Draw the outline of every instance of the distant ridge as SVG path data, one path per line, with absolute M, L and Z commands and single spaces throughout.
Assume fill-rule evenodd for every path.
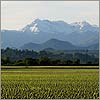
M 81 47 L 75 46 L 69 42 L 67 41 L 63 41 L 55 39 L 51 39 L 43 43 L 39 44 L 33 43 L 29 43 L 25 44 L 19 48 L 22 49 L 34 50 L 38 51 L 43 50 L 49 51 L 60 50 L 78 50 L 81 49 L 79 50 L 84 49 L 82 50 L 86 49 L 93 50 L 97 50 L 99 45 L 97 44 L 86 47 Z
M 77 48 L 75 46 L 70 43 L 66 41 L 63 41 L 55 39 L 51 39 L 41 44 L 29 43 L 25 44 L 19 48 L 23 49 L 36 50 L 40 51 L 38 50 L 42 50 L 47 48 L 51 48 L 57 50 L 68 50 L 72 49 L 70 50 Z
M 69 42 L 74 45 L 79 46 L 84 46 L 82 47 L 86 46 L 85 47 L 90 45 L 94 45 L 98 43 L 99 43 L 99 27 L 89 24 L 87 21 L 80 22 L 76 22 L 69 24 L 63 21 L 54 21 L 46 20 L 36 19 L 31 23 L 27 25 L 21 29 L 17 30 L 1 30 L 2 36 L 2 48 L 11 47 L 13 47 L 18 48 L 25 44 L 30 43 L 30 42 L 39 44 L 44 43 L 44 42 L 54 38 L 60 40 Z

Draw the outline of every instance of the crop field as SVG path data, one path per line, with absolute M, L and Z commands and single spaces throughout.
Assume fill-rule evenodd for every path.
M 36 68 L 38 69 L 32 68 L 22 68 L 16 69 L 16 67 L 12 68 L 12 67 L 7 68 L 9 69 L 4 68 L 2 69 L 1 74 L 1 98 L 4 99 L 98 99 L 99 97 L 99 69 L 97 68 L 83 69 L 79 68 L 74 69 L 64 68 L 65 69 L 57 68 L 50 69 L 48 68 Z

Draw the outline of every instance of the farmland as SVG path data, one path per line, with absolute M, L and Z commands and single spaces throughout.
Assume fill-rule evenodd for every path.
M 4 99 L 98 99 L 99 95 L 99 71 L 98 67 L 94 66 L 90 67 L 92 66 L 84 67 L 86 66 L 80 67 L 81 66 L 76 67 L 71 66 L 67 67 L 46 67 L 32 67 L 26 68 L 28 67 L 23 67 L 19 66 L 19 68 L 15 66 L 16 67 L 9 66 L 11 67 L 6 66 L 5 68 L 3 65 L 1 73 L 1 98 Z

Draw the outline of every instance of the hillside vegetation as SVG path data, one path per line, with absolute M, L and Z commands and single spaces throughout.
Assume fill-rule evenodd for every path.
M 1 64 L 6 66 L 7 65 L 25 66 L 51 66 L 55 65 L 56 66 L 67 65 L 65 66 L 70 65 L 99 65 L 99 54 L 98 50 L 94 51 L 93 49 L 93 51 L 83 50 L 84 51 L 80 50 L 76 51 L 72 50 L 71 52 L 71 50 L 67 51 L 61 50 L 58 51 L 50 49 L 47 49 L 37 52 L 33 50 L 29 51 L 31 50 L 20 50 L 16 49 L 6 48 L 7 49 L 2 49 L 1 52 Z

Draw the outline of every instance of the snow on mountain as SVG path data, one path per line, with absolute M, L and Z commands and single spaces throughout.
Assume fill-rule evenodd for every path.
M 40 33 L 38 32 L 51 33 L 51 34 L 54 33 L 56 34 L 61 33 L 67 33 L 67 34 L 72 32 L 75 31 L 73 27 L 69 24 L 65 23 L 67 22 L 61 21 L 55 21 L 43 20 L 37 19 L 35 20 L 30 24 L 26 26 L 23 28 L 22 29 L 23 32 L 27 32 Z
M 94 25 L 90 25 L 88 22 L 84 21 L 82 22 L 77 22 L 70 24 L 73 26 L 75 26 L 73 27 L 77 29 L 76 30 L 81 32 L 92 31 L 93 32 L 98 31 L 98 27 Z
M 21 31 L 26 32 L 31 32 L 35 34 L 37 33 L 37 34 L 42 32 L 43 33 L 57 34 L 61 33 L 59 34 L 69 34 L 73 32 L 79 32 L 94 31 L 92 32 L 98 31 L 98 27 L 93 25 L 91 25 L 87 22 L 85 21 L 81 22 L 77 22 L 69 24 L 63 21 L 53 21 L 45 20 L 37 19 L 35 20 L 31 23 L 27 25 L 23 28 L 22 27 Z
M 92 25 L 85 21 L 81 22 L 77 22 L 69 24 L 63 21 L 55 21 L 45 20 L 37 19 L 35 20 L 31 23 L 27 25 L 18 31 L 19 30 L 1 30 L 2 35 L 3 45 L 1 46 L 6 47 L 8 46 L 13 47 L 18 47 L 24 44 L 29 42 L 38 43 L 42 43 L 50 39 L 54 38 L 60 40 L 62 40 L 70 42 L 75 45 L 90 45 L 98 43 L 99 39 L 98 40 L 99 34 L 99 27 Z M 87 40 L 88 42 L 88 43 L 86 42 Z

